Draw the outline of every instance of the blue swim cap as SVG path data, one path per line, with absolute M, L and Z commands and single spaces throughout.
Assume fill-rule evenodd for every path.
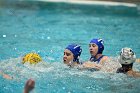
M 92 43 L 93 43 L 97 45 L 98 46 L 98 50 L 97 54 L 102 54 L 103 50 L 104 50 L 104 46 L 103 43 L 104 43 L 102 39 L 93 39 L 89 42 Z
M 74 57 L 74 61 L 73 59 L 74 62 L 79 62 L 79 58 L 81 54 L 82 50 L 80 45 L 75 44 L 71 44 L 69 45 L 65 48 L 69 50 L 73 53 Z

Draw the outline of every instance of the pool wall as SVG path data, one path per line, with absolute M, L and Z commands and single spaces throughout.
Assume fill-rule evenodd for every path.
M 120 15 L 127 15 L 132 16 L 130 15 L 136 16 L 140 14 L 139 11 L 139 10 L 136 4 L 128 3 L 109 2 L 107 2 L 101 1 L 103 2 L 91 1 L 87 2 L 83 1 L 75 1 L 67 0 L 69 1 L 63 0 L 36 0 L 38 1 L 34 0 L 24 1 L 15 0 L 13 1 L 7 0 L 5 1 L 0 1 L 0 6 L 3 7 L 11 7 L 25 9 L 23 8 L 28 9 L 46 9 L 44 8 L 57 9 L 59 6 L 59 8 L 68 9 L 70 8 L 75 9 L 82 9 L 85 13 L 91 11 L 89 10 L 93 10 L 93 12 L 104 14 L 108 13 Z M 71 7 L 68 7 L 69 6 Z

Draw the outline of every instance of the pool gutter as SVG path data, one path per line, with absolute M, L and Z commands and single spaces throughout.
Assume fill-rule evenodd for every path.
M 129 3 L 119 2 L 105 1 L 91 1 L 85 0 L 87 1 L 83 0 L 36 0 L 39 1 L 50 2 L 57 3 L 62 2 L 60 3 L 65 3 L 78 4 L 92 5 L 101 5 L 114 6 L 120 6 L 133 7 L 137 7 L 137 5 L 133 3 Z

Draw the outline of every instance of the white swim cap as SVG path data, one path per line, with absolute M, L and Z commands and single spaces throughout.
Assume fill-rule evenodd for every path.
M 135 62 L 136 60 L 136 56 L 132 49 L 127 47 L 123 48 L 122 49 L 120 55 L 118 59 L 119 59 L 120 64 L 130 64 Z

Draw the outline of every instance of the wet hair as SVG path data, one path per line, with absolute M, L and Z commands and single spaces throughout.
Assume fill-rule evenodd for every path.
M 133 63 L 129 64 L 122 64 L 122 67 L 117 69 L 117 73 L 124 73 L 125 74 L 132 69 L 133 65 Z

